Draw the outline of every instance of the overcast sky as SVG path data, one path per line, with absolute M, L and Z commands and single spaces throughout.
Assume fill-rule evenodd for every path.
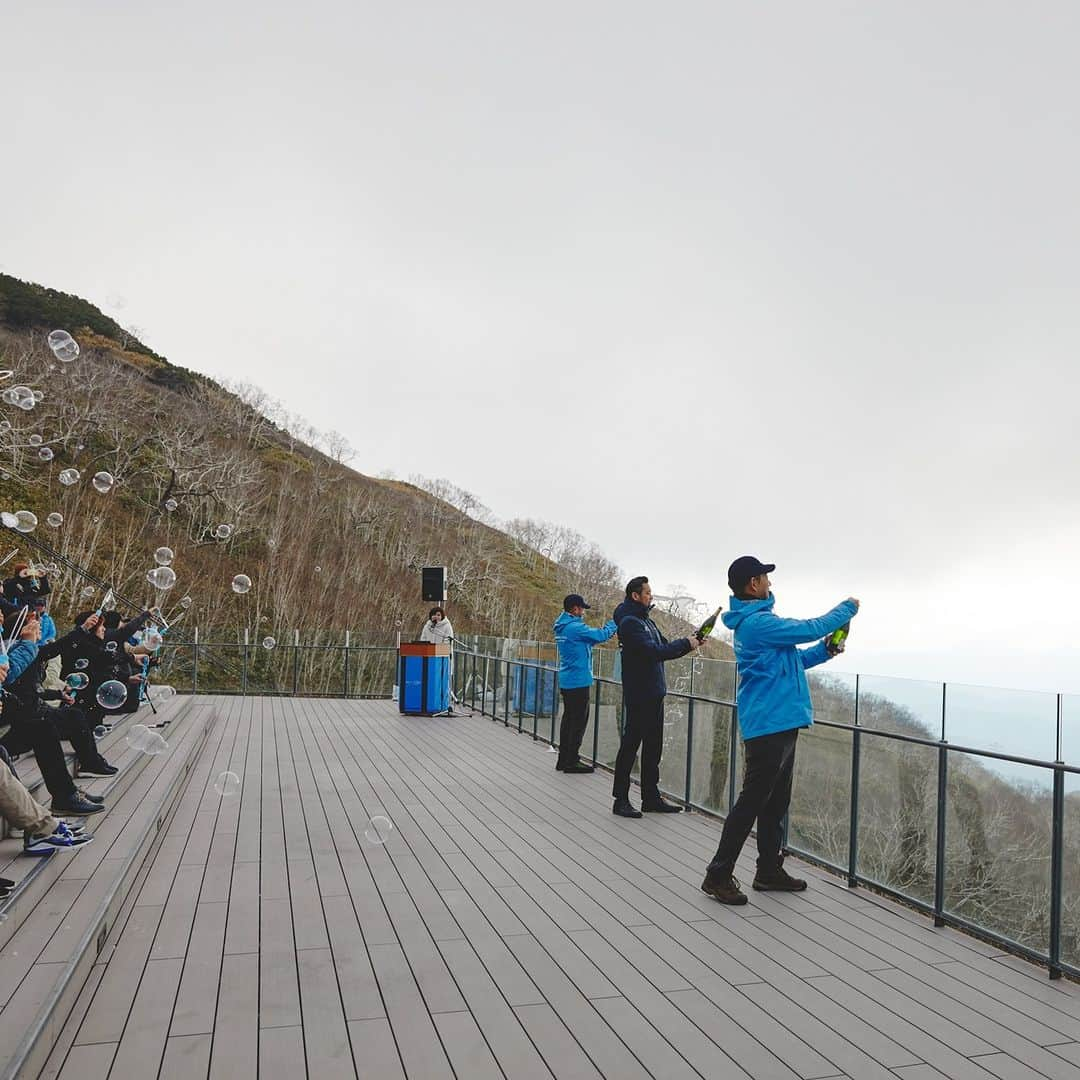
M 864 601 L 844 666 L 888 674 L 1080 691 L 1076 400 L 1080 270 L 1080 72 L 1075 59 L 1080 10 L 1074 3 L 591 3 L 207 3 L 56 2 L 15 8 L 5 17 L 0 82 L 5 117 L 0 174 L 0 269 L 91 299 L 179 365 L 256 383 L 319 426 L 346 434 L 362 472 L 441 475 L 478 494 L 499 517 L 539 517 L 578 527 L 627 570 L 719 603 L 729 560 L 748 551 L 780 564 L 773 580 L 782 614 L 814 615 L 851 593 Z

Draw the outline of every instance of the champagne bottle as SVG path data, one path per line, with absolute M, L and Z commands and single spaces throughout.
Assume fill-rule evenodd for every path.
M 718 607 L 703 623 L 695 632 L 695 635 L 699 641 L 703 641 L 712 633 L 719 615 L 723 607 Z
M 835 655 L 843 651 L 850 631 L 850 621 L 828 635 L 825 640 L 827 649 L 831 655 Z

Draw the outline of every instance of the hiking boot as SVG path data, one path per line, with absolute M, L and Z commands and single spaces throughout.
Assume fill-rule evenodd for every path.
M 680 805 L 675 804 L 665 801 L 661 796 L 654 799 L 643 800 L 641 807 L 642 811 L 652 813 L 677 813 L 682 812 L 684 808 Z
M 577 774 L 593 773 L 595 770 L 593 766 L 579 762 L 560 768 L 564 773 Z
M 741 890 L 739 882 L 732 874 L 722 878 L 715 878 L 707 874 L 701 885 L 701 890 L 711 897 L 722 903 L 735 906 L 747 904 L 748 898 Z
M 628 798 L 616 798 L 613 807 L 613 814 L 628 818 L 642 818 L 642 813 L 632 805 Z
M 807 890 L 807 880 L 793 877 L 783 869 L 783 858 L 780 858 L 774 869 L 767 869 L 758 866 L 752 885 L 753 889 L 759 891 L 778 891 L 795 892 Z

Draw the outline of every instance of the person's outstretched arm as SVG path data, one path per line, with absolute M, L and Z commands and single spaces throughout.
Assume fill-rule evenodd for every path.
M 621 621 L 618 628 L 619 641 L 625 652 L 646 655 L 657 661 L 665 661 L 686 655 L 693 648 L 688 638 L 682 638 L 659 645 L 653 639 L 642 620 L 629 615 Z
M 858 611 L 858 601 L 850 597 L 822 616 L 804 620 L 781 618 L 766 612 L 751 616 L 744 624 L 755 644 L 766 647 L 778 648 L 815 642 L 838 629 L 853 618 Z
M 601 627 L 594 628 L 587 626 L 583 621 L 577 620 L 573 623 L 568 625 L 564 631 L 568 640 L 573 640 L 587 642 L 595 644 L 606 642 L 617 632 L 618 627 L 614 620 L 610 620 Z

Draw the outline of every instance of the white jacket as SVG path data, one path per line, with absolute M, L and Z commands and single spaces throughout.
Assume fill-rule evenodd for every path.
M 430 619 L 426 620 L 420 635 L 420 640 L 425 642 L 442 643 L 451 641 L 455 635 L 449 619 L 445 617 L 437 623 L 433 625 Z

